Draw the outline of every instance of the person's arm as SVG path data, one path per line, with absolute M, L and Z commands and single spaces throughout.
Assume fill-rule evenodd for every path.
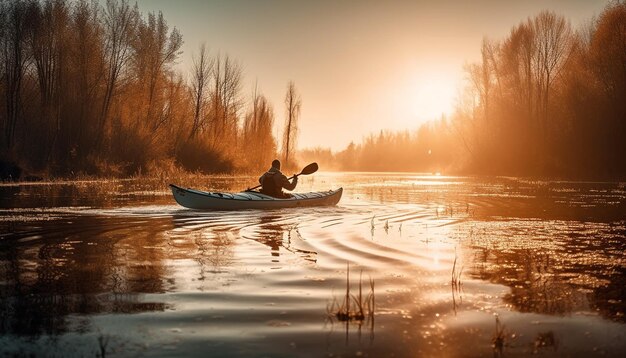
M 290 183 L 286 176 L 282 175 L 281 182 L 281 186 L 285 189 L 290 191 L 294 190 L 296 186 L 298 181 L 298 177 L 297 176 L 293 178 L 292 182 Z
M 263 184 L 263 180 L 266 174 L 264 173 L 259 179 L 259 183 L 262 185 Z

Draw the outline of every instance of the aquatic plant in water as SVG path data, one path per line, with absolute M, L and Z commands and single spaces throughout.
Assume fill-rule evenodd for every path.
M 455 251 L 455 259 L 454 259 L 452 271 L 451 276 L 451 284 L 453 288 L 460 290 L 462 283 L 460 279 L 462 272 L 464 267 L 462 266 L 457 272 L 456 266 L 458 258 Z M 456 252 L 456 247 L 455 250 Z
M 495 331 L 494 336 L 492 340 L 492 345 L 494 352 L 500 356 L 504 353 L 503 352 L 505 341 L 505 335 L 504 330 L 505 326 L 501 323 L 498 315 L 496 315 L 495 320 Z
M 360 324 L 367 320 L 373 320 L 375 309 L 375 284 L 374 280 L 370 278 L 370 291 L 367 295 L 363 296 L 362 273 L 361 269 L 357 295 L 350 293 L 350 268 L 347 262 L 346 285 L 346 291 L 340 303 L 335 296 L 332 301 L 327 307 L 327 312 L 330 319 L 336 319 L 343 322 L 350 322 L 354 321 Z

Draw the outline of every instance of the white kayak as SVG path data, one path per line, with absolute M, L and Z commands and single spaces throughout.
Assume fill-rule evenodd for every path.
M 184 207 L 192 209 L 211 210 L 231 210 L 254 209 L 271 209 L 301 207 L 320 206 L 329 206 L 336 205 L 341 198 L 343 189 L 331 190 L 323 192 L 293 193 L 291 198 L 277 198 L 254 191 L 246 191 L 238 193 L 228 193 L 208 192 L 187 188 L 183 188 L 170 183 L 170 185 L 173 195 L 177 203 Z

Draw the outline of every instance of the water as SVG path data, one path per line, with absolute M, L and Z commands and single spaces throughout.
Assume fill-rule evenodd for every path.
M 77 356 L 229 356 L 458 356 L 593 355 L 624 356 L 626 352 L 626 277 L 626 189 L 624 183 L 539 182 L 508 178 L 471 178 L 422 175 L 320 173 L 300 180 L 300 191 L 345 187 L 344 196 L 337 207 L 235 212 L 197 212 L 178 207 L 162 181 L 112 181 L 0 186 L 0 355 Z M 345 295 L 348 264 L 351 291 L 356 297 L 362 280 L 362 301 L 373 296 L 374 312 L 360 319 L 342 320 L 335 311 Z M 255 182 L 254 178 L 240 177 L 193 178 L 181 184 L 209 190 L 237 190 Z

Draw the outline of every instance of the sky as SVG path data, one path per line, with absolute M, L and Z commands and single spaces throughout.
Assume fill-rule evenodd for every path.
M 496 40 L 504 38 L 513 26 L 543 10 L 551 10 L 566 17 L 575 28 L 588 22 L 605 8 L 607 0 L 548 0 L 396 1 L 390 0 L 372 1 L 326 0 L 308 1 L 286 0 L 178 0 L 138 0 L 141 13 L 162 11 L 170 27 L 176 27 L 183 35 L 184 44 L 178 66 L 184 74 L 190 74 L 193 56 L 203 42 L 212 54 L 226 54 L 241 64 L 244 74 L 243 95 L 249 104 L 255 84 L 273 105 L 276 117 L 275 132 L 278 139 L 285 118 L 284 99 L 288 81 L 293 81 L 302 98 L 298 148 L 325 147 L 340 151 L 352 141 L 358 142 L 367 134 L 383 130 L 416 129 L 421 123 L 453 112 L 456 98 L 465 81 L 464 65 L 479 60 L 481 40 L 485 37 Z

